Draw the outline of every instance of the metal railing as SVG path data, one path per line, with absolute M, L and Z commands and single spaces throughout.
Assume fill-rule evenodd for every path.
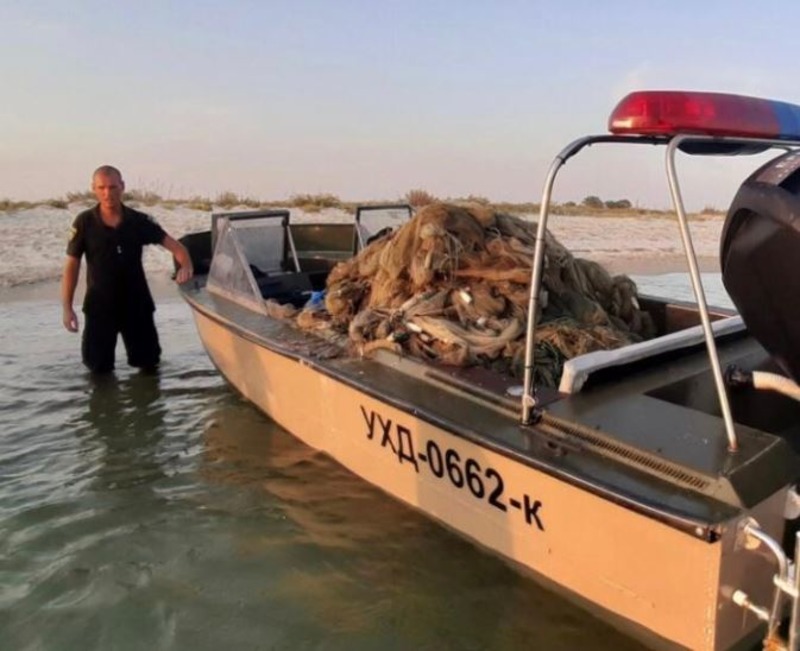
M 537 315 L 539 309 L 546 241 L 545 238 L 553 188 L 558 173 L 568 159 L 574 156 L 586 146 L 603 143 L 667 145 L 666 162 L 668 182 L 692 285 L 702 325 L 710 366 L 723 419 L 729 453 L 738 451 L 738 442 L 705 296 L 678 180 L 674 155 L 679 148 L 685 151 L 701 150 L 705 153 L 729 154 L 738 148 L 749 153 L 756 153 L 772 148 L 790 148 L 800 146 L 800 142 L 783 140 L 730 137 L 726 138 L 689 134 L 671 137 L 657 136 L 620 136 L 608 135 L 588 136 L 572 142 L 557 155 L 550 167 L 543 190 L 532 266 L 526 338 L 523 393 L 521 399 L 522 424 L 529 425 L 538 420 L 539 415 L 534 376 Z

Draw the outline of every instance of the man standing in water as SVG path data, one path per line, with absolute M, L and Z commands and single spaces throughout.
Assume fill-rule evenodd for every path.
M 70 233 L 61 287 L 64 327 L 72 333 L 79 330 L 78 318 L 73 308 L 73 298 L 80 273 L 81 259 L 85 254 L 87 262 L 87 289 L 83 305 L 86 320 L 82 340 L 82 362 L 94 373 L 107 373 L 113 370 L 117 335 L 122 334 L 129 365 L 153 372 L 159 364 L 161 350 L 154 320 L 155 307 L 142 266 L 142 249 L 145 244 L 159 244 L 172 253 L 178 266 L 176 281 L 183 284 L 194 275 L 191 259 L 185 247 L 170 236 L 150 217 L 123 204 L 122 197 L 125 187 L 120 170 L 105 164 L 95 171 L 92 178 L 92 189 L 98 201 L 96 206 L 79 214 L 74 221 Z

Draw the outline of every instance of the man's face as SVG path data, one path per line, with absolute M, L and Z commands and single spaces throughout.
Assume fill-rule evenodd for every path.
M 121 200 L 124 189 L 124 183 L 122 179 L 119 175 L 112 173 L 99 173 L 94 176 L 92 188 L 98 202 L 103 208 L 115 210 L 119 208 L 121 204 Z

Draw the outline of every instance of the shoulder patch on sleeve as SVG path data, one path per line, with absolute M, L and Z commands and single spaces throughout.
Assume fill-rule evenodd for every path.
M 77 229 L 73 226 L 72 225 L 69 229 L 67 238 L 68 242 L 71 242 L 75 237 L 77 233 Z

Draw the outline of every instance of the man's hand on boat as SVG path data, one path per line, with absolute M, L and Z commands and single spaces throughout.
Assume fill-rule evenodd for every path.
M 191 263 L 190 264 L 179 267 L 175 275 L 175 280 L 178 284 L 182 284 L 188 281 L 192 278 L 194 273 Z
M 169 235 L 165 235 L 161 245 L 173 255 L 177 268 L 175 275 L 175 281 L 179 284 L 183 284 L 192 278 L 194 274 L 193 266 L 189 252 L 182 244 Z

